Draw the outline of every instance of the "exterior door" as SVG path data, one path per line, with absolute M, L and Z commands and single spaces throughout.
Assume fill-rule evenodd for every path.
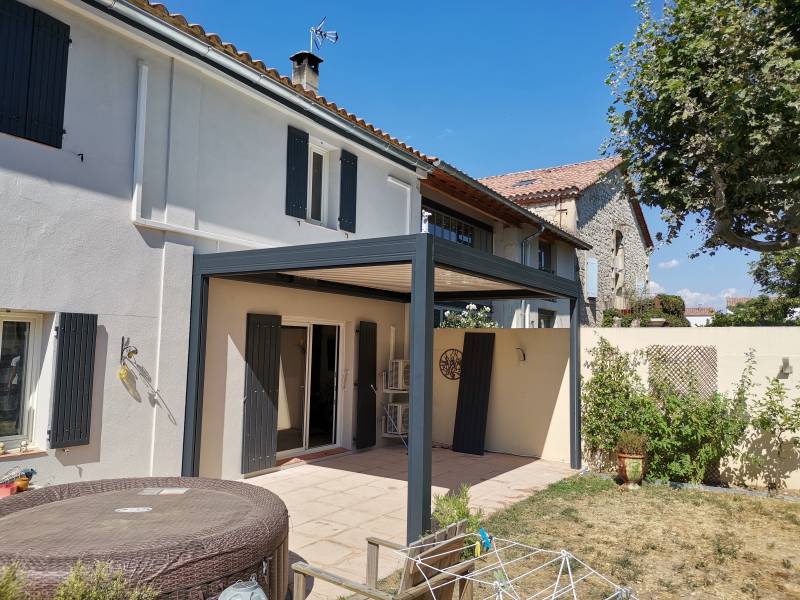
M 247 314 L 245 361 L 245 382 L 242 455 L 242 473 L 246 474 L 260 471 L 273 467 L 275 463 L 277 446 L 277 424 L 281 337 L 281 317 L 273 315 Z

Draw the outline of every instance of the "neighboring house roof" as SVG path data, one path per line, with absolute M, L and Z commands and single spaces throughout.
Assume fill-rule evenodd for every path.
M 712 317 L 716 312 L 714 308 L 710 307 L 685 307 L 684 317 Z
M 743 296 L 739 297 L 731 296 L 726 298 L 726 308 L 733 308 L 738 305 L 745 303 L 753 299 L 753 296 Z
M 589 187 L 601 180 L 603 176 L 624 164 L 623 158 L 617 156 L 540 169 L 536 169 L 487 177 L 479 180 L 484 184 L 518 204 L 525 205 L 565 198 L 576 198 Z M 631 206 L 641 230 L 647 247 L 653 247 L 653 242 L 639 202 L 632 198 Z
M 593 247 L 579 236 L 566 231 L 548 220 L 520 206 L 453 166 L 439 159 L 432 161 L 434 169 L 428 176 L 427 181 L 436 187 L 443 188 L 469 205 L 485 210 L 510 223 L 518 225 L 524 223 L 537 225 L 563 239 L 570 244 L 580 249 L 587 250 Z
M 595 183 L 604 175 L 617 167 L 624 161 L 619 157 L 611 157 L 577 163 L 492 176 L 481 179 L 481 182 L 514 201 L 520 203 L 541 199 L 577 195 Z
M 394 137 L 314 92 L 292 83 L 290 78 L 281 75 L 276 69 L 266 66 L 264 62 L 253 58 L 249 53 L 241 51 L 232 43 L 222 41 L 219 35 L 207 32 L 201 25 L 189 23 L 183 15 L 170 12 L 165 5 L 144 0 L 128 0 L 129 3 L 165 23 L 189 35 L 263 75 L 337 115 L 346 119 L 359 128 L 421 161 L 433 167 L 433 174 L 441 179 L 457 180 L 482 196 L 484 207 L 496 212 L 498 217 L 516 224 L 524 223 L 543 226 L 554 234 L 581 249 L 590 249 L 590 245 L 574 234 L 568 232 L 541 217 L 519 207 L 471 177 L 434 157 L 427 155 Z

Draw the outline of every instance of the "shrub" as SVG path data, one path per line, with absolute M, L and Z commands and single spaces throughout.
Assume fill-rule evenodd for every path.
M 0 600 L 24 600 L 30 597 L 25 591 L 25 582 L 23 577 L 17 564 L 13 563 L 4 567 L 0 573 Z
M 86 568 L 82 563 L 78 562 L 73 568 L 67 578 L 56 590 L 53 600 L 155 600 L 158 594 L 150 587 L 132 587 L 125 580 L 123 574 L 119 571 L 113 571 L 108 563 L 96 563 L 93 571 Z
M 622 312 L 614 308 L 610 308 L 603 311 L 602 320 L 602 327 L 612 327 L 614 324 L 614 319 L 622 316 Z
M 743 479 L 763 479 L 768 489 L 773 490 L 785 486 L 785 482 L 800 460 L 800 395 L 790 400 L 785 385 L 779 380 L 774 378 L 769 381 L 763 397 L 758 400 L 752 410 L 752 428 L 742 454 L 741 468 Z
M 436 529 L 444 528 L 450 525 L 466 519 L 467 521 L 467 532 L 477 532 L 480 527 L 480 522 L 483 516 L 482 510 L 472 511 L 469 506 L 470 494 L 468 485 L 462 483 L 458 491 L 452 491 L 446 494 L 434 496 L 434 509 L 432 515 Z
M 645 455 L 647 451 L 647 437 L 644 435 L 634 431 L 626 430 L 621 432 L 619 439 L 616 446 L 616 451 L 618 454 L 641 455 Z
M 656 301 L 662 312 L 668 315 L 672 315 L 680 317 L 684 317 L 685 309 L 685 302 L 679 295 L 659 294 L 656 297 Z
M 703 481 L 709 467 L 718 465 L 720 460 L 733 454 L 737 446 L 744 436 L 748 422 L 744 401 L 736 396 L 730 398 L 718 393 L 708 398 L 702 398 L 694 389 L 682 394 L 668 388 L 656 391 L 662 417 L 658 433 L 651 440 L 649 474 L 651 478 L 683 482 L 688 481 L 698 483 Z
M 479 308 L 474 304 L 468 304 L 465 309 L 459 312 L 455 310 L 449 311 L 445 311 L 444 318 L 438 327 L 442 328 L 496 328 L 500 325 L 491 319 L 491 308 L 487 306 Z
M 649 458 L 648 474 L 650 478 L 678 481 L 702 482 L 708 468 L 717 465 L 722 458 L 733 455 L 736 447 L 743 438 L 748 424 L 746 401 L 752 383 L 753 355 L 749 352 L 745 369 L 735 393 L 731 397 L 718 393 L 705 399 L 690 386 L 688 390 L 679 392 L 662 382 L 655 382 L 651 391 L 646 390 L 637 372 L 641 355 L 624 353 L 603 338 L 590 352 L 591 377 L 583 386 L 582 411 L 585 446 L 590 459 L 600 467 L 611 466 L 608 459 L 626 430 L 638 432 L 646 437 L 646 447 Z
M 652 432 L 659 421 L 658 409 L 648 394 L 636 370 L 640 363 L 640 355 L 624 353 L 602 337 L 596 346 L 589 351 L 590 359 L 587 365 L 591 371 L 591 378 L 583 384 L 582 401 L 583 438 L 590 460 L 600 467 L 611 466 L 610 460 L 623 431 Z

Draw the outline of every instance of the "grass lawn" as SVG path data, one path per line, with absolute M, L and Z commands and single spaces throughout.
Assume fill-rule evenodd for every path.
M 700 598 L 800 598 L 800 503 L 696 491 L 676 490 L 661 486 L 647 486 L 635 491 L 623 490 L 610 480 L 589 475 L 565 480 L 485 519 L 485 529 L 496 536 L 554 550 L 567 549 L 590 566 L 617 583 L 631 587 L 639 598 L 673 598 L 691 595 Z

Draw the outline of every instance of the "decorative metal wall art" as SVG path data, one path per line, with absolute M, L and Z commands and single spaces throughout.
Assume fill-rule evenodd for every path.
M 440 371 L 445 378 L 452 380 L 459 380 L 461 375 L 462 351 L 452 348 L 451 349 L 445 350 L 440 357 L 439 364 Z

